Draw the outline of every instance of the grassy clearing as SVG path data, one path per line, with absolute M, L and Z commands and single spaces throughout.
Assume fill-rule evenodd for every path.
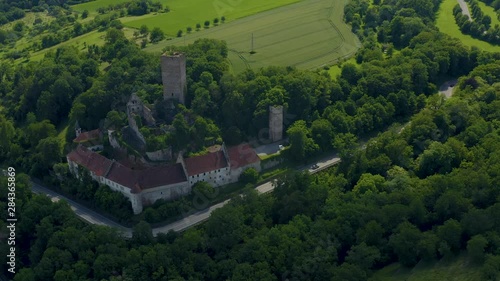
M 493 52 L 500 52 L 500 46 L 495 46 L 491 44 L 474 38 L 469 35 L 463 35 L 455 21 L 453 14 L 453 7 L 457 4 L 456 0 L 444 0 L 441 5 L 438 14 L 436 25 L 440 31 L 451 36 L 452 37 L 457 38 L 465 45 L 470 47 L 475 46 L 483 50 Z M 483 9 L 483 13 L 487 13 L 487 9 Z
M 484 14 L 490 16 L 492 20 L 491 23 L 491 25 L 492 27 L 498 24 L 500 24 L 500 22 L 498 19 L 497 14 L 494 9 L 493 7 L 487 5 L 483 2 L 482 1 L 478 1 L 478 4 Z
M 225 40 L 230 50 L 229 58 L 233 72 L 239 72 L 247 68 L 259 68 L 272 65 L 287 66 L 295 66 L 302 69 L 312 69 L 327 65 L 332 65 L 340 59 L 354 54 L 360 44 L 356 36 L 352 34 L 349 27 L 342 21 L 344 3 L 336 0 L 306 0 L 301 2 L 250 16 L 236 21 L 189 34 L 183 37 L 161 42 L 146 48 L 146 51 L 155 52 L 161 52 L 163 48 L 169 46 L 190 44 L 201 38 L 211 38 Z M 257 53 L 251 54 L 253 37 L 253 50 Z
M 420 263 L 413 268 L 406 268 L 397 263 L 388 266 L 376 272 L 369 281 L 398 281 L 402 280 L 411 281 L 441 281 L 445 280 L 462 281 L 470 281 L 483 280 L 481 274 L 481 268 L 477 266 L 471 265 L 465 255 L 462 255 L 449 261 L 442 261 L 427 263 Z
M 337 76 L 341 74 L 342 66 L 343 64 L 348 63 L 354 64 L 354 65 L 358 67 L 361 66 L 357 64 L 355 57 L 351 57 L 351 58 L 344 62 L 345 63 L 335 65 L 329 68 L 328 72 L 333 79 L 336 79 Z

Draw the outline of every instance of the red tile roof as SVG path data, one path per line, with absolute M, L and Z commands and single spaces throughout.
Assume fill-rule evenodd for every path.
M 117 162 L 110 160 L 99 154 L 89 150 L 80 144 L 77 148 L 68 154 L 69 160 L 73 161 L 98 175 L 106 178 L 123 186 L 130 188 L 132 193 L 138 193 L 145 189 L 168 185 L 183 182 L 187 180 L 181 164 L 166 166 L 149 168 L 144 170 L 133 170 Z
M 89 150 L 83 146 L 80 145 L 74 150 L 70 152 L 67 156 L 71 161 L 76 163 L 95 173 L 98 176 L 104 176 L 107 171 L 111 167 L 112 161 L 103 156 L 99 154 Z
M 81 143 L 86 142 L 92 140 L 98 139 L 100 136 L 100 131 L 99 129 L 95 129 L 95 130 L 80 133 L 79 136 L 74 139 L 73 142 L 77 143 Z
M 126 187 L 130 188 L 132 193 L 138 193 L 141 191 L 137 184 L 137 178 L 136 171 L 130 169 L 124 166 L 117 162 L 113 162 L 113 164 L 109 172 L 106 176 L 106 178 L 114 182 Z
M 186 181 L 187 180 L 183 169 L 181 163 L 176 163 L 178 164 L 166 166 L 150 168 L 146 170 L 138 171 L 138 178 L 139 184 L 142 189 L 155 188 L 153 187 L 168 185 Z
M 132 170 L 124 166 L 117 162 L 114 162 L 112 167 L 106 177 L 106 178 L 123 186 L 131 188 L 132 193 L 138 193 L 143 190 L 183 182 L 187 180 L 182 167 L 180 163 L 169 166 L 154 167 L 143 170 Z
M 231 169 L 235 169 L 246 166 L 250 164 L 255 163 L 260 161 L 260 159 L 253 148 L 248 144 L 243 143 L 239 145 L 231 147 L 227 149 L 229 160 L 230 158 Z
M 204 155 L 187 158 L 184 160 L 188 174 L 188 176 L 198 175 L 199 174 L 223 168 L 229 166 L 223 152 L 218 150 L 217 152 L 209 153 Z

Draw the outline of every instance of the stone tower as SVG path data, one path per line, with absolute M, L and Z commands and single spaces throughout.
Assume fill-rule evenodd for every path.
M 186 60 L 185 56 L 181 53 L 176 53 L 168 54 L 166 53 L 161 56 L 161 71 L 163 86 L 163 90 L 164 100 L 168 100 L 173 99 L 178 101 L 183 104 L 185 100 L 185 96 L 187 92 L 186 73 Z
M 283 136 L 283 106 L 270 106 L 269 109 L 269 136 L 272 142 L 274 142 L 282 140 Z

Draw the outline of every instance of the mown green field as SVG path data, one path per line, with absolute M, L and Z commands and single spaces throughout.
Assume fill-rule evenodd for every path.
M 464 45 L 469 46 L 475 46 L 486 51 L 496 52 L 500 52 L 500 46 L 495 46 L 491 44 L 474 38 L 469 35 L 462 34 L 458 26 L 455 21 L 453 14 L 453 7 L 457 4 L 457 0 L 444 0 L 441 5 L 439 10 L 437 19 L 436 24 L 440 31 L 460 40 Z M 482 11 L 486 14 L 486 9 Z
M 478 4 L 484 14 L 490 16 L 492 20 L 491 25 L 492 26 L 496 26 L 494 25 L 500 24 L 500 22 L 498 19 L 497 14 L 494 9 L 493 7 L 487 5 L 483 2 L 482 1 L 478 1 Z
M 214 18 L 224 16 L 228 22 L 237 19 L 282 6 L 300 1 L 301 0 L 276 0 L 272 1 L 262 0 L 188 0 L 159 0 L 165 8 L 167 5 L 171 11 L 167 13 L 155 13 L 142 16 L 121 18 L 121 21 L 131 27 L 138 28 L 143 25 L 147 26 L 151 29 L 155 27 L 160 27 L 168 36 L 175 36 L 178 30 L 185 30 L 190 25 L 194 30 L 197 23 L 203 24 L 206 19 L 212 22 Z M 100 7 L 106 7 L 110 5 L 128 1 L 130 0 L 98 0 L 73 6 L 71 7 L 76 11 L 81 12 L 87 9 L 91 15 L 96 14 L 96 9 Z
M 347 57 L 355 53 L 360 44 L 356 36 L 352 34 L 349 27 L 342 21 L 344 2 L 335 0 L 306 0 L 298 3 L 264 12 L 229 23 L 192 33 L 183 37 L 161 42 L 155 45 L 149 46 L 146 50 L 152 52 L 161 52 L 164 47 L 189 44 L 200 38 L 211 38 L 225 40 L 230 50 L 229 58 L 233 72 L 239 72 L 247 68 L 258 68 L 272 65 L 289 66 L 295 66 L 302 69 L 312 69 L 336 63 L 339 58 Z M 250 54 L 252 47 L 252 35 L 254 54 Z
M 449 261 L 440 261 L 429 263 L 424 263 L 422 262 L 413 268 L 406 268 L 397 263 L 388 266 L 376 272 L 369 281 L 439 281 L 475 281 L 482 280 L 481 267 L 469 264 L 470 263 L 465 255 L 462 255 Z
M 138 28 L 143 25 L 147 25 L 150 29 L 154 27 L 160 27 L 167 35 L 176 36 L 178 30 L 182 30 L 185 32 L 187 27 L 190 26 L 195 29 L 197 22 L 203 26 L 205 20 L 212 22 L 214 18 L 225 17 L 227 22 L 269 10 L 300 1 L 298 0 L 276 0 L 272 1 L 264 0 L 191 0 L 172 0 L 167 3 L 171 11 L 167 13 L 161 13 L 154 15 L 147 15 L 139 17 L 129 17 L 123 20 L 126 25 L 131 27 Z

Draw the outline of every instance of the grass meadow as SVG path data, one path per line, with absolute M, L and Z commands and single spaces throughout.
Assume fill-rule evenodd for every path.
M 301 0 L 275 0 L 271 1 L 263 0 L 174 0 L 160 0 L 164 7 L 168 5 L 170 12 L 166 13 L 155 13 L 134 17 L 128 17 L 120 19 L 125 25 L 135 28 L 145 25 L 151 29 L 155 27 L 160 27 L 168 36 L 175 36 L 178 30 L 185 30 L 190 25 L 194 30 L 198 22 L 203 26 L 204 21 L 209 20 L 212 24 L 213 18 L 225 16 L 227 22 L 237 19 L 282 6 L 300 1 Z M 98 0 L 72 6 L 73 10 L 80 12 L 87 9 L 91 15 L 96 15 L 96 9 L 100 7 L 106 7 L 111 4 L 115 4 L 128 1 L 130 0 Z
M 67 45 L 73 45 L 82 50 L 86 49 L 85 45 L 90 45 L 95 44 L 101 47 L 105 43 L 104 39 L 106 32 L 99 32 L 96 30 L 85 34 L 71 39 L 54 46 L 35 52 L 31 53 L 30 61 L 40 61 L 44 57 L 46 53 L 52 50 L 55 50 L 60 47 Z M 133 38 L 133 30 L 128 28 L 124 28 L 123 31 L 127 38 Z
M 500 22 L 498 19 L 497 14 L 494 9 L 494 8 L 485 4 L 484 2 L 478 1 L 478 4 L 484 14 L 490 16 L 492 20 L 491 25 L 492 26 L 496 26 L 494 25 L 500 24 Z
M 428 263 L 421 262 L 413 268 L 408 268 L 402 267 L 399 263 L 395 263 L 375 272 L 369 281 L 399 281 L 403 280 L 408 281 L 443 281 L 447 280 L 460 281 L 471 281 L 482 280 L 481 267 L 470 264 L 470 263 L 465 254 L 447 261 L 428 262 Z
M 457 0 L 444 0 L 441 5 L 439 10 L 437 19 L 436 24 L 440 31 L 451 36 L 452 37 L 457 38 L 465 45 L 470 47 L 475 46 L 483 50 L 487 51 L 496 52 L 500 52 L 500 46 L 495 46 L 487 42 L 479 40 L 474 38 L 469 35 L 462 34 L 458 26 L 455 21 L 453 14 L 453 7 L 457 4 Z M 489 14 L 486 9 L 481 6 L 482 9 L 485 14 Z M 494 23 L 494 20 L 492 16 L 492 23 Z
M 343 13 L 344 1 L 330 0 L 305 0 L 298 3 L 267 11 L 232 22 L 199 31 L 195 31 L 180 38 L 164 41 L 146 48 L 146 51 L 155 52 L 161 52 L 165 47 L 190 44 L 201 38 L 211 38 L 225 40 L 230 50 L 229 58 L 233 72 L 239 72 L 247 68 L 255 69 L 271 65 L 290 66 L 295 66 L 302 69 L 312 69 L 336 63 L 340 59 L 354 54 L 360 45 L 357 38 L 343 21 Z M 252 46 L 255 53 L 251 54 Z
M 231 21 L 293 3 L 300 1 L 298 0 L 275 0 L 273 1 L 263 0 L 192 0 L 188 1 L 184 0 L 172 0 L 167 3 L 171 11 L 167 13 L 160 13 L 156 15 L 147 15 L 139 17 L 129 17 L 123 20 L 124 24 L 131 27 L 138 28 L 143 25 L 147 25 L 150 29 L 154 27 L 160 27 L 168 36 L 176 36 L 178 30 L 182 30 L 186 33 L 186 28 L 189 26 L 195 29 L 197 22 L 203 26 L 206 19 L 212 23 L 214 18 L 226 17 L 226 23 Z

